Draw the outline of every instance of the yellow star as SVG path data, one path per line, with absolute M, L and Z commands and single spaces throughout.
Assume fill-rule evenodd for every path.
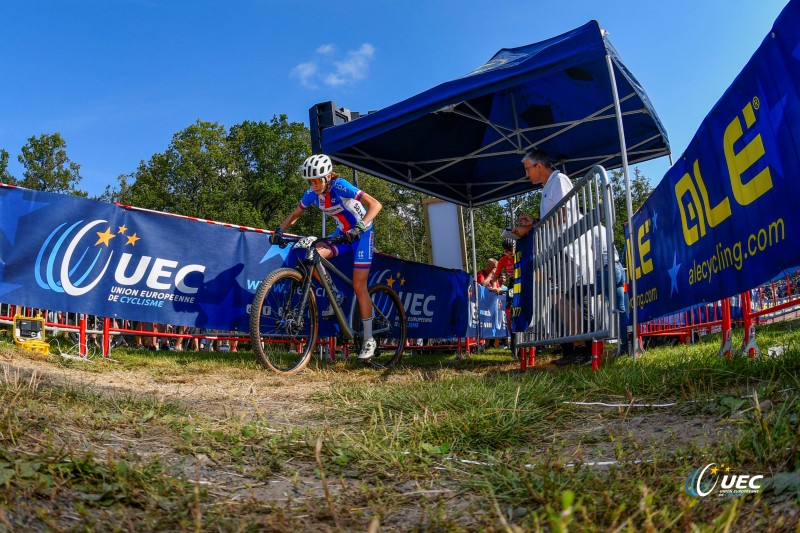
M 730 467 L 726 467 L 725 470 L 726 472 L 730 472 Z
M 127 241 L 126 244 L 135 245 L 135 242 L 139 240 L 141 240 L 140 239 L 135 232 L 133 235 L 127 237 Z
M 105 244 L 107 248 L 110 240 L 116 236 L 110 232 L 110 227 L 104 232 L 96 232 L 98 236 L 98 240 L 95 244 L 95 246 L 101 243 Z
M 405 282 L 405 278 L 403 276 L 400 281 L 401 286 L 404 286 Z
M 396 273 L 396 278 L 400 279 L 399 278 L 401 277 L 401 273 L 399 272 Z
M 118 233 L 121 234 L 125 234 L 127 230 L 127 227 L 124 225 L 123 225 L 118 228 Z
M 713 475 L 717 474 L 718 470 L 718 469 L 715 465 L 715 467 L 711 469 L 711 474 Z
M 387 285 L 388 283 L 389 287 L 393 287 L 393 282 L 394 284 L 395 280 L 393 277 L 389 277 L 387 281 Z

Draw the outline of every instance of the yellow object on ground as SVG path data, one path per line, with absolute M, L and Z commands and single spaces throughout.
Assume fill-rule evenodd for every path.
M 40 315 L 34 318 L 17 315 L 14 318 L 14 340 L 15 344 L 29 350 L 39 352 L 45 354 L 49 354 L 49 344 L 44 340 L 45 336 L 45 320 Z

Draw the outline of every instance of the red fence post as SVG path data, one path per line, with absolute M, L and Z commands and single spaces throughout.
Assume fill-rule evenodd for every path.
M 110 326 L 111 321 L 109 317 L 105 317 L 103 320 L 103 336 L 102 353 L 103 357 L 109 357 L 110 349 L 110 341 L 111 337 Z
M 592 355 L 592 369 L 594 372 L 598 371 L 602 363 L 602 356 L 604 352 L 604 341 L 599 341 L 593 340 L 591 345 Z
M 528 367 L 532 367 L 535 366 L 535 359 L 536 347 L 530 347 L 528 348 L 522 348 L 518 349 L 519 354 L 520 368 L 521 371 L 526 371 Z
M 730 306 L 730 298 L 726 298 L 722 303 L 722 343 L 718 354 L 727 358 L 728 359 L 732 359 L 733 355 L 732 334 L 732 326 Z
M 754 314 L 751 308 L 751 300 L 750 291 L 746 291 L 742 293 L 742 304 L 744 320 L 743 326 L 744 328 L 744 337 L 742 349 L 742 354 L 746 353 L 750 359 L 755 359 L 759 353 L 755 339 L 755 323 Z
M 78 349 L 80 357 L 86 357 L 87 353 L 87 337 L 86 328 L 87 322 L 85 314 L 81 314 L 79 321 L 79 345 Z

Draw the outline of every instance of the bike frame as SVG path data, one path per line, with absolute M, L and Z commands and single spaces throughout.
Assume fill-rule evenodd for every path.
M 329 271 L 345 282 L 349 288 L 353 288 L 352 280 L 338 269 L 327 259 L 320 255 L 316 247 L 316 243 L 336 244 L 348 242 L 345 237 L 339 236 L 329 239 L 322 239 L 312 236 L 308 236 L 300 239 L 294 243 L 293 248 L 306 251 L 306 257 L 299 260 L 298 267 L 302 266 L 304 279 L 302 287 L 301 314 L 307 304 L 308 295 L 312 287 L 314 270 L 319 274 L 320 281 L 333 308 L 336 319 L 341 329 L 341 333 L 346 340 L 352 341 L 356 338 L 356 333 L 348 322 L 343 310 L 336 300 L 333 292 L 333 288 L 329 282 Z M 389 330 L 386 328 L 373 328 L 373 334 L 379 334 Z M 373 303 L 373 316 L 376 312 L 385 318 L 382 312 Z M 353 313 L 358 312 L 359 307 L 354 304 Z
M 317 271 L 320 281 L 333 308 L 336 319 L 341 329 L 341 333 L 347 340 L 351 341 L 355 339 L 355 333 L 348 322 L 341 307 L 338 303 L 333 293 L 333 289 L 328 281 L 329 277 L 326 273 L 331 272 L 347 284 L 352 290 L 353 286 L 351 279 L 339 270 L 328 260 L 320 255 L 316 247 L 317 242 L 326 242 L 330 244 L 336 244 L 339 239 L 324 240 L 312 236 L 302 238 L 294 244 L 293 248 L 306 251 L 306 257 L 298 262 L 305 268 L 302 290 L 301 310 L 305 309 L 309 292 L 313 281 L 313 271 Z

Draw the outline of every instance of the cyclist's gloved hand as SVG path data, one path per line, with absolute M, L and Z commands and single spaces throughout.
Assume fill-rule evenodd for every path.
M 270 244 L 276 245 L 285 246 L 285 242 L 283 238 L 283 229 L 278 227 L 274 232 L 269 239 Z
M 367 228 L 366 224 L 361 220 L 353 227 L 347 232 L 347 236 L 349 241 L 351 242 L 357 239 Z

